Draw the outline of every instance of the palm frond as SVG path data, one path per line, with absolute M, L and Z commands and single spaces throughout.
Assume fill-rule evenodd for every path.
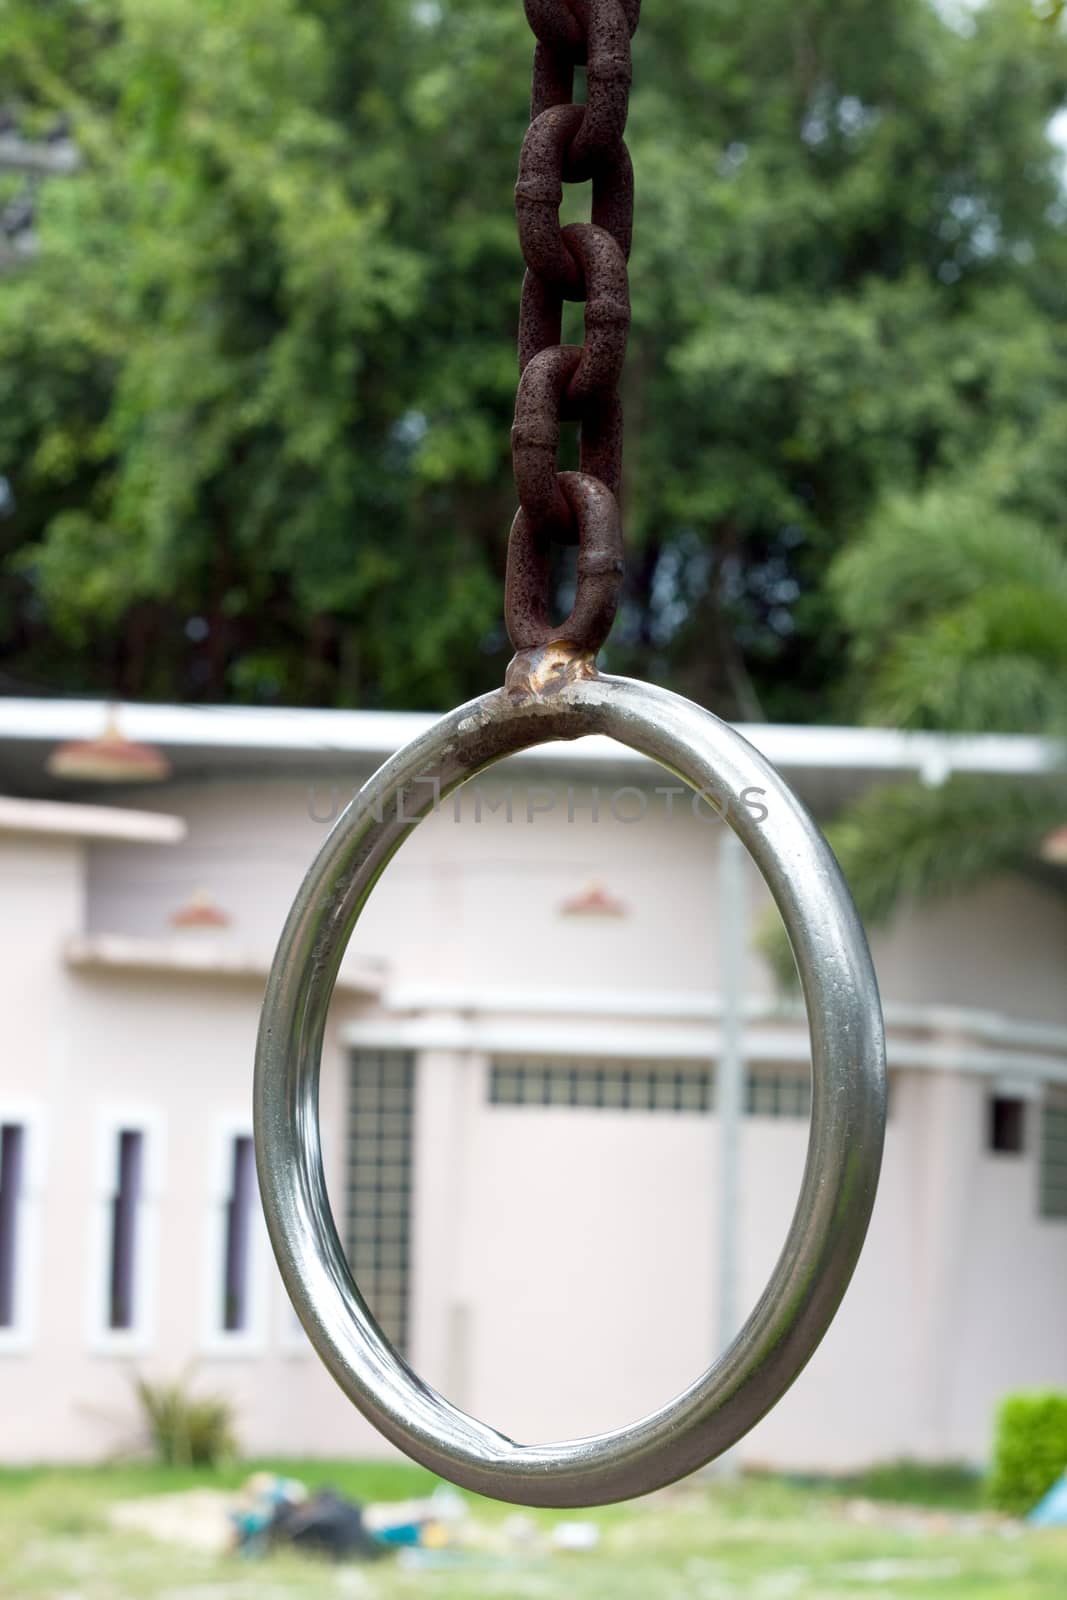
M 1045 782 L 1025 784 L 968 775 L 952 777 L 939 788 L 908 782 L 873 789 L 827 832 L 864 922 L 870 928 L 886 923 L 902 901 L 919 904 L 967 891 L 997 872 L 1017 869 L 1037 859 L 1041 842 L 1051 830 L 1067 821 L 1067 775 L 1053 773 Z M 782 924 L 775 913 L 758 932 L 758 943 L 779 981 L 788 987 L 796 985 L 795 969 Z
M 1019 731 L 1062 731 L 1067 725 L 1067 594 L 1015 583 L 976 592 L 950 610 L 930 617 L 925 624 L 904 635 L 891 647 L 873 682 L 869 703 L 872 719 L 897 726 L 982 731 L 992 728 Z
M 857 659 L 868 663 L 893 646 L 902 629 L 913 631 L 972 596 L 1010 591 L 1041 597 L 1061 614 L 1067 603 L 1067 553 L 1058 539 L 1034 523 L 1000 509 L 978 490 L 949 484 L 917 496 L 896 496 L 884 502 L 865 534 L 846 549 L 834 565 L 830 583 L 841 617 L 854 636 Z M 1028 604 L 1025 615 L 1032 620 L 1035 612 Z

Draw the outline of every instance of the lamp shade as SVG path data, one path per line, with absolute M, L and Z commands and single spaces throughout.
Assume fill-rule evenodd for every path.
M 218 906 L 208 891 L 203 888 L 193 893 L 189 900 L 170 916 L 170 925 L 177 929 L 198 929 L 202 928 L 219 929 L 229 926 L 232 918 Z
M 627 909 L 624 903 L 610 895 L 602 885 L 594 883 L 577 895 L 564 901 L 559 908 L 562 915 L 571 917 L 576 916 L 603 917 L 621 917 L 626 915 Z
M 72 781 L 108 783 L 138 783 L 162 781 L 170 775 L 171 766 L 165 755 L 154 747 L 127 740 L 119 729 L 116 711 L 112 708 L 100 735 L 92 739 L 66 742 L 56 747 L 47 759 L 46 768 L 50 775 Z

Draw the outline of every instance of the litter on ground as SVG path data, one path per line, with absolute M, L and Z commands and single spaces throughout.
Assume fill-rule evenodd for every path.
M 472 1516 L 466 1498 L 445 1484 L 424 1499 L 362 1505 L 327 1488 L 311 1491 L 300 1481 L 257 1472 L 235 1493 L 213 1490 L 195 1490 L 120 1502 L 109 1508 L 112 1526 L 194 1549 L 220 1554 L 235 1552 L 250 1557 L 265 1557 L 276 1548 L 289 1547 L 340 1561 L 370 1561 L 399 1556 L 407 1570 L 457 1566 L 506 1564 L 518 1557 L 579 1554 L 596 1549 L 601 1535 L 596 1524 L 568 1519 L 548 1529 L 522 1514 L 485 1524 Z

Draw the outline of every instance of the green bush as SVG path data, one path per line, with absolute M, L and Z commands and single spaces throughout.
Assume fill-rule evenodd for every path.
M 982 1504 L 984 1487 L 981 1473 L 970 1465 L 955 1461 L 925 1462 L 904 1458 L 875 1465 L 862 1472 L 828 1479 L 827 1486 L 850 1495 L 875 1500 L 963 1510 L 978 1509 Z
M 1067 1469 L 1067 1394 L 1051 1391 L 1008 1395 L 1000 1405 L 997 1415 L 993 1465 L 989 1486 L 990 1499 L 996 1507 L 1014 1514 L 1023 1514 L 1031 1510 Z
M 136 1381 L 136 1389 L 154 1451 L 161 1464 L 177 1466 L 213 1466 L 237 1454 L 233 1407 L 221 1395 L 193 1396 L 187 1376 L 173 1382 L 156 1384 L 142 1378 Z

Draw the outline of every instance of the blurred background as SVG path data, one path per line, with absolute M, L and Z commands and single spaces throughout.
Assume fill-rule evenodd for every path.
M 174 1495 L 207 1494 L 226 1528 L 285 1499 L 277 1483 L 334 1484 L 352 1504 L 415 1498 L 408 1564 L 354 1571 L 352 1593 L 406 1594 L 437 1551 L 441 1594 L 749 1595 L 1063 1593 L 1067 1534 L 1023 1532 L 1022 1516 L 1067 1519 L 1067 1256 L 1067 16 L 1054 0 L 645 0 L 627 139 L 637 184 L 625 414 L 625 596 L 602 666 L 664 684 L 740 725 L 826 827 L 869 928 L 886 1010 L 891 1092 L 885 1170 L 869 1242 L 837 1323 L 799 1383 L 711 1479 L 573 1531 L 437 1501 L 334 1390 L 283 1295 L 261 1223 L 251 1140 L 251 1070 L 262 985 L 291 897 L 330 824 L 377 765 L 445 708 L 499 684 L 510 653 L 502 621 L 521 262 L 512 204 L 533 45 L 520 0 L 4 0 L 0 7 L 0 1212 L 0 1551 L 22 1596 L 199 1594 L 244 1582 Z M 382 1325 L 431 1383 L 508 1433 L 537 1441 L 617 1426 L 668 1400 L 726 1345 L 758 1298 L 785 1238 L 808 1146 L 810 1048 L 788 949 L 761 882 L 717 816 L 631 751 L 587 739 L 511 761 L 420 825 L 377 890 L 344 959 L 324 1054 L 322 1113 L 332 1203 L 346 1251 Z M 280 1555 L 278 1593 L 335 1593 L 334 1574 Z M 163 1528 L 114 1515 L 167 1498 Z M 564 221 L 588 215 L 587 188 L 567 187 Z M 581 306 L 568 305 L 563 337 L 581 340 Z

